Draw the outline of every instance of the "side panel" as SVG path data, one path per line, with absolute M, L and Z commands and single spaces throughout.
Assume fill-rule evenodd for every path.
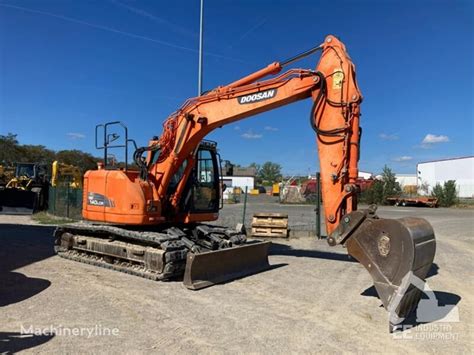
M 96 171 L 87 171 L 84 176 L 83 201 L 83 207 L 82 214 L 83 218 L 88 220 L 105 221 L 104 217 L 105 207 L 98 201 L 90 200 L 88 196 L 92 197 L 92 194 L 96 194 L 105 195 L 105 185 L 107 170 L 98 170 Z
M 153 199 L 153 186 L 136 178 L 136 173 L 125 172 L 118 170 L 99 170 L 86 172 L 84 188 L 84 198 L 83 217 L 88 220 L 122 224 L 154 224 L 162 222 L 164 219 L 160 216 L 161 212 L 161 205 L 159 201 Z

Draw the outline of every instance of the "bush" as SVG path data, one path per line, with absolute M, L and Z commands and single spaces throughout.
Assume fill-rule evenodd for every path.
M 396 180 L 396 176 L 391 170 L 391 169 L 385 166 L 382 173 L 382 180 L 375 180 L 371 187 L 361 194 L 360 201 L 370 204 L 387 204 L 387 197 L 399 196 L 402 190 L 399 184 Z
M 360 197 L 361 202 L 364 202 L 368 204 L 378 204 L 382 202 L 383 200 L 383 182 L 379 180 L 375 180 L 371 186 L 365 191 L 361 194 L 361 199 Z
M 441 184 L 437 183 L 433 188 L 432 193 L 432 197 L 434 197 L 438 199 L 438 202 L 441 206 L 442 201 L 444 201 L 444 192 L 443 188 Z
M 438 199 L 439 205 L 443 207 L 449 207 L 457 203 L 458 201 L 456 186 L 456 180 L 449 180 L 445 181 L 443 186 L 438 183 L 436 184 L 432 191 L 432 196 Z

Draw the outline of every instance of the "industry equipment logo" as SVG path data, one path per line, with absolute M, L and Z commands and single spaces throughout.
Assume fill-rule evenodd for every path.
M 434 291 L 430 288 L 426 282 L 419 278 L 410 270 L 402 280 L 399 290 L 390 302 L 387 308 L 389 312 L 389 321 L 394 326 L 394 330 L 400 331 L 404 331 L 413 327 L 413 324 L 403 324 L 406 318 L 398 316 L 397 311 L 403 298 L 405 297 L 406 292 L 411 291 L 414 286 L 425 295 L 420 301 L 416 309 L 416 323 L 421 324 L 435 323 L 438 325 L 441 323 L 453 323 L 460 322 L 459 310 L 456 304 L 451 304 L 441 305 Z M 451 330 L 451 327 L 441 327 L 434 326 L 430 327 L 421 327 L 420 331 L 433 331 L 437 332 Z M 411 336 L 400 336 L 394 333 L 394 338 L 401 339 L 406 339 Z M 448 334 L 443 337 L 452 336 L 454 334 Z
M 268 90 L 238 97 L 237 99 L 240 105 L 241 104 L 247 104 L 266 100 L 275 97 L 276 93 L 277 93 L 277 89 L 270 89 Z

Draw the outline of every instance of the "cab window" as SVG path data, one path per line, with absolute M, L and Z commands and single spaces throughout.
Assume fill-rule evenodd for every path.
M 184 174 L 187 164 L 187 160 L 184 160 L 183 162 L 176 172 L 172 177 L 168 187 L 168 191 L 167 191 L 169 195 L 174 193 L 176 189 Z
M 216 187 L 214 164 L 214 160 L 211 151 L 203 149 L 198 151 L 198 154 L 196 164 L 196 184 L 194 187 L 193 199 L 194 209 L 201 211 L 214 211 L 218 206 L 218 194 Z

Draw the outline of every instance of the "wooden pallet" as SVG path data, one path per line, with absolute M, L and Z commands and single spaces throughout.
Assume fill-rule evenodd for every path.
M 252 236 L 261 237 L 271 237 L 288 238 L 288 215 L 279 213 L 258 213 L 254 214 L 252 222 Z

